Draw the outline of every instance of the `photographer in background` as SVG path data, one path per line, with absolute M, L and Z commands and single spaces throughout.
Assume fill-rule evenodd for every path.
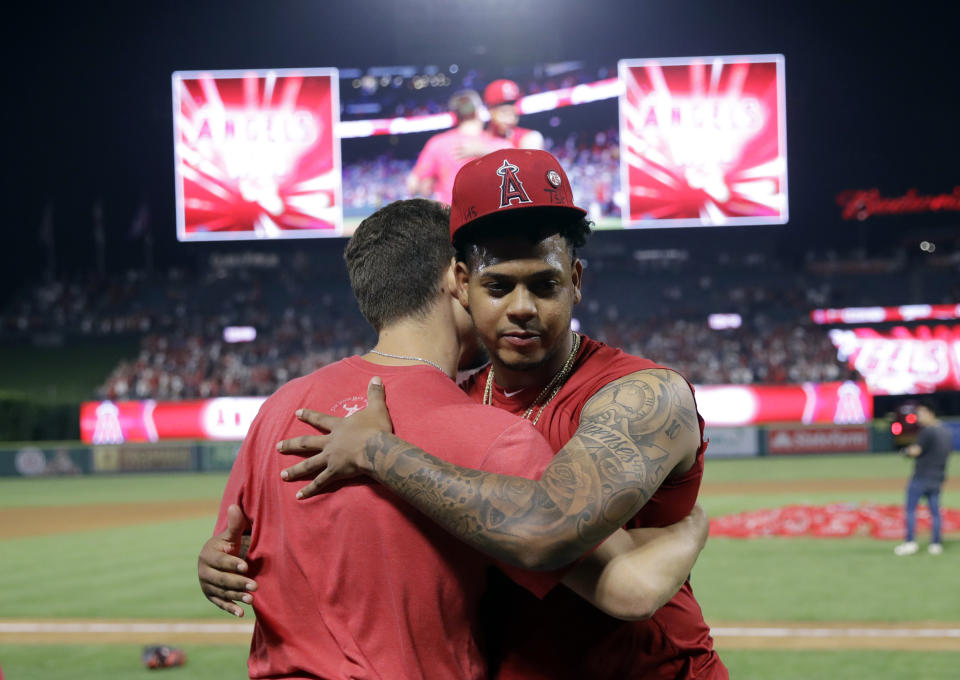
M 906 529 L 906 541 L 893 549 L 897 556 L 913 555 L 920 550 L 915 539 L 916 507 L 921 497 L 926 496 L 932 520 L 931 541 L 928 550 L 931 555 L 940 555 L 943 550 L 941 542 L 941 519 L 939 503 L 940 494 L 945 478 L 946 463 L 952 448 L 952 434 L 949 428 L 936 418 L 933 408 L 928 403 L 916 406 L 917 423 L 920 429 L 916 438 L 916 442 L 903 449 L 903 453 L 914 460 L 914 471 L 907 488 L 905 509 Z

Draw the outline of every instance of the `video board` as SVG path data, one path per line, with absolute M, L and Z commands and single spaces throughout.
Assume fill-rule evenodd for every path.
M 620 99 L 620 154 L 623 192 L 623 219 L 625 227 L 647 227 L 782 224 L 788 221 L 784 62 L 782 55 L 762 55 L 657 59 L 621 60 L 618 70 L 624 91 Z
M 173 73 L 174 135 L 178 240 L 195 241 L 336 236 L 342 235 L 340 147 L 335 128 L 339 112 L 339 80 L 335 69 L 183 72 Z
M 862 327 L 849 329 L 831 329 L 828 335 L 837 350 L 839 359 L 846 362 L 862 376 L 871 394 L 878 395 L 900 395 L 930 393 L 947 390 L 960 390 L 960 325 L 942 325 L 934 326 L 920 325 L 911 328 L 899 326 L 886 330 Z
M 482 153 L 507 146 L 543 147 L 557 157 L 570 178 L 575 200 L 600 229 L 784 223 L 787 219 L 785 119 L 782 57 L 716 57 L 608 62 L 573 61 L 490 67 L 473 64 L 403 65 L 371 68 L 182 72 L 173 75 L 179 238 L 184 241 L 349 236 L 363 218 L 391 201 L 421 195 L 449 202 L 449 174 Z M 439 135 L 449 135 L 445 163 L 425 162 L 427 142 Z M 479 122 L 463 124 L 463 110 L 473 108 Z

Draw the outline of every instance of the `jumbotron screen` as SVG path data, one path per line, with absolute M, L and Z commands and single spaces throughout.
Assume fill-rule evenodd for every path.
M 960 325 L 919 326 L 911 327 L 899 326 L 886 330 L 863 327 L 829 330 L 829 336 L 837 350 L 839 359 L 846 362 L 862 376 L 871 394 L 890 395 L 916 394 L 960 390 Z
M 620 155 L 624 193 L 623 218 L 626 227 L 643 227 L 784 224 L 788 220 L 784 77 L 783 55 L 626 60 L 620 62 L 620 78 L 625 88 L 620 101 Z
M 785 118 L 782 55 L 762 57 L 711 57 L 611 62 L 568 61 L 496 67 L 462 64 L 285 70 L 183 72 L 173 74 L 178 232 L 181 241 L 349 236 L 362 219 L 390 201 L 425 195 L 448 202 L 452 174 L 470 159 L 504 146 L 544 148 L 558 157 L 571 180 L 576 201 L 600 229 L 709 225 L 780 224 L 787 221 Z M 428 152 L 428 141 L 445 134 L 444 153 Z
M 299 70 L 192 72 L 173 73 L 174 131 L 178 240 L 195 241 L 334 236 L 342 235 L 341 177 L 337 134 L 339 80 L 335 69 L 307 69 Z

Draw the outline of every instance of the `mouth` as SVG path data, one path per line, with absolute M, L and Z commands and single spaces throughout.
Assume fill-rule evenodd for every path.
M 508 331 L 500 335 L 501 339 L 509 345 L 517 349 L 526 348 L 536 344 L 540 342 L 540 334 L 528 331 Z

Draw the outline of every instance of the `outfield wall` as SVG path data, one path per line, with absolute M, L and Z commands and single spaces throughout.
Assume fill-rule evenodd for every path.
M 86 445 L 81 442 L 45 442 L 12 444 L 0 446 L 0 476 L 15 476 L 26 477 L 157 472 L 229 471 L 240 445 L 239 441 L 208 441 L 175 440 L 149 443 L 139 442 L 103 445 Z M 795 422 L 764 426 L 753 425 L 732 427 L 706 426 L 705 437 L 709 441 L 706 454 L 709 459 L 828 454 L 881 453 L 893 451 L 895 447 L 887 420 L 876 420 L 867 425 L 803 425 Z M 960 452 L 960 419 L 944 420 L 953 433 L 954 449 Z
M 22 444 L 0 447 L 0 476 L 13 476 L 28 477 L 157 472 L 229 471 L 239 448 L 240 442 L 211 442 L 171 441 L 173 442 L 87 446 L 78 442 Z

